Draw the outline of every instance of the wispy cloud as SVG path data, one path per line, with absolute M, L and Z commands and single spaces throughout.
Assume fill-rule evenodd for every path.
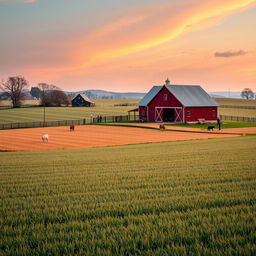
M 187 32 L 187 31 L 200 30 L 200 28 L 205 29 L 207 24 L 209 26 L 213 26 L 212 22 L 208 20 L 212 18 L 216 19 L 216 24 L 220 21 L 215 17 L 225 17 L 240 11 L 256 3 L 256 0 L 229 0 L 224 4 L 222 0 L 216 0 L 215 2 L 207 0 L 203 0 L 198 5 L 196 1 L 189 8 L 177 9 L 175 14 L 170 17 L 168 13 L 171 7 L 174 8 L 171 4 L 157 10 L 156 6 L 147 12 L 147 16 L 139 19 L 136 16 L 135 22 L 128 22 L 127 26 L 131 26 L 130 31 L 134 31 L 126 34 L 117 31 L 116 26 L 112 26 L 115 28 L 107 35 L 98 40 L 99 38 L 91 39 L 95 42 L 89 44 L 94 46 L 89 53 L 83 47 L 78 49 L 78 55 L 81 57 L 77 59 L 79 64 L 71 69 L 82 69 L 99 62 L 116 58 L 122 56 L 131 54 L 160 45 L 164 43 L 169 42 Z M 113 38 L 116 38 L 114 46 L 110 43 L 105 44 L 110 38 L 113 43 Z M 137 28 L 133 28 L 134 23 L 136 24 Z M 158 17 L 154 16 L 157 11 Z M 118 29 L 120 24 L 117 21 Z M 143 26 L 146 22 L 147 26 Z M 105 42 L 104 44 L 97 42 Z M 120 23 L 123 25 L 124 21 Z M 84 40 L 79 39 L 80 42 Z M 90 36 L 94 37 L 94 34 Z M 126 35 L 130 35 L 127 38 Z
M 17 2 L 30 3 L 36 2 L 38 0 L 0 0 L 0 3 L 13 3 Z
M 105 24 L 88 34 L 80 36 L 73 41 L 67 40 L 69 47 L 73 49 L 69 52 L 72 57 L 71 61 L 64 61 L 60 64 L 53 63 L 51 58 L 51 64 L 44 68 L 40 67 L 30 68 L 32 73 L 41 73 L 48 72 L 52 74 L 71 72 L 81 72 L 110 61 L 117 60 L 121 57 L 135 54 L 171 41 L 185 33 L 196 30 L 205 29 L 214 25 L 214 22 L 208 20 L 212 18 L 219 24 L 217 17 L 225 17 L 245 9 L 256 3 L 256 0 L 228 0 L 224 5 L 222 0 L 211 1 L 209 0 L 201 0 L 199 4 L 196 0 L 190 5 L 186 6 L 181 4 L 176 6 L 169 4 L 161 6 L 152 5 L 146 9 L 142 9 L 138 11 L 134 9 L 133 16 L 129 15 Z M 170 8 L 175 15 L 169 16 Z M 58 51 L 62 57 L 65 53 Z M 242 56 L 243 52 L 238 53 Z
M 222 57 L 226 58 L 238 56 L 242 56 L 246 54 L 248 52 L 241 50 L 237 51 L 229 51 L 219 52 L 215 52 L 214 56 L 217 57 Z

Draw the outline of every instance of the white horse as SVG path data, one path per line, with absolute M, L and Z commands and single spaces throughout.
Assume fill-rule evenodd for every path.
M 48 142 L 49 138 L 49 135 L 47 134 L 43 134 L 42 137 L 41 137 L 43 142 Z

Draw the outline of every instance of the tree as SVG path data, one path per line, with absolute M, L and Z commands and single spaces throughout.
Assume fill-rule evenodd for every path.
M 252 90 L 249 88 L 245 88 L 241 93 L 241 97 L 247 99 L 253 99 L 254 98 L 254 94 Z
M 24 96 L 24 90 L 27 89 L 28 85 L 28 81 L 23 77 L 19 76 L 15 76 L 13 77 L 9 77 L 7 81 L 5 82 L 1 82 L 0 88 L 2 89 L 9 98 L 11 98 L 12 104 L 14 108 L 20 107 L 21 106 L 21 102 Z
M 49 94 L 50 94 L 50 91 L 58 89 L 56 86 L 47 84 L 48 83 L 40 83 L 39 82 L 38 87 L 40 91 L 40 97 L 41 105 L 46 106 L 51 106 L 51 102 Z
M 48 95 L 49 98 L 52 106 L 59 106 L 64 105 L 68 106 L 70 103 L 70 102 L 66 94 L 61 90 L 52 90 Z
M 41 91 L 40 96 L 41 101 L 41 105 L 46 106 L 59 106 L 64 105 L 68 106 L 70 103 L 70 101 L 65 93 L 58 87 L 54 85 L 50 85 L 46 83 L 39 83 L 38 86 L 39 90 Z
M 31 87 L 30 94 L 34 97 L 38 99 L 40 98 L 41 90 L 37 87 Z

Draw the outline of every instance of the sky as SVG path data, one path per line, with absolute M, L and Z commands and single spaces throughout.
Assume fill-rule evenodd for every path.
M 115 0 L 0 0 L 0 80 L 6 80 L 9 76 L 23 75 L 29 82 L 30 86 L 35 86 L 42 82 L 53 84 L 67 91 L 73 91 L 95 89 L 124 92 L 146 92 L 154 85 L 162 85 L 168 76 L 172 84 L 200 85 L 209 92 L 222 91 L 239 91 L 247 87 L 256 90 L 256 0 Z

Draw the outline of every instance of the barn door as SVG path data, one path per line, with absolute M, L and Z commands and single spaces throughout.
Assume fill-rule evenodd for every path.
M 182 108 L 175 108 L 175 122 L 183 122 L 183 120 L 182 117 L 183 119 L 182 112 Z
M 163 122 L 163 108 L 155 108 L 155 121 L 158 122 Z

